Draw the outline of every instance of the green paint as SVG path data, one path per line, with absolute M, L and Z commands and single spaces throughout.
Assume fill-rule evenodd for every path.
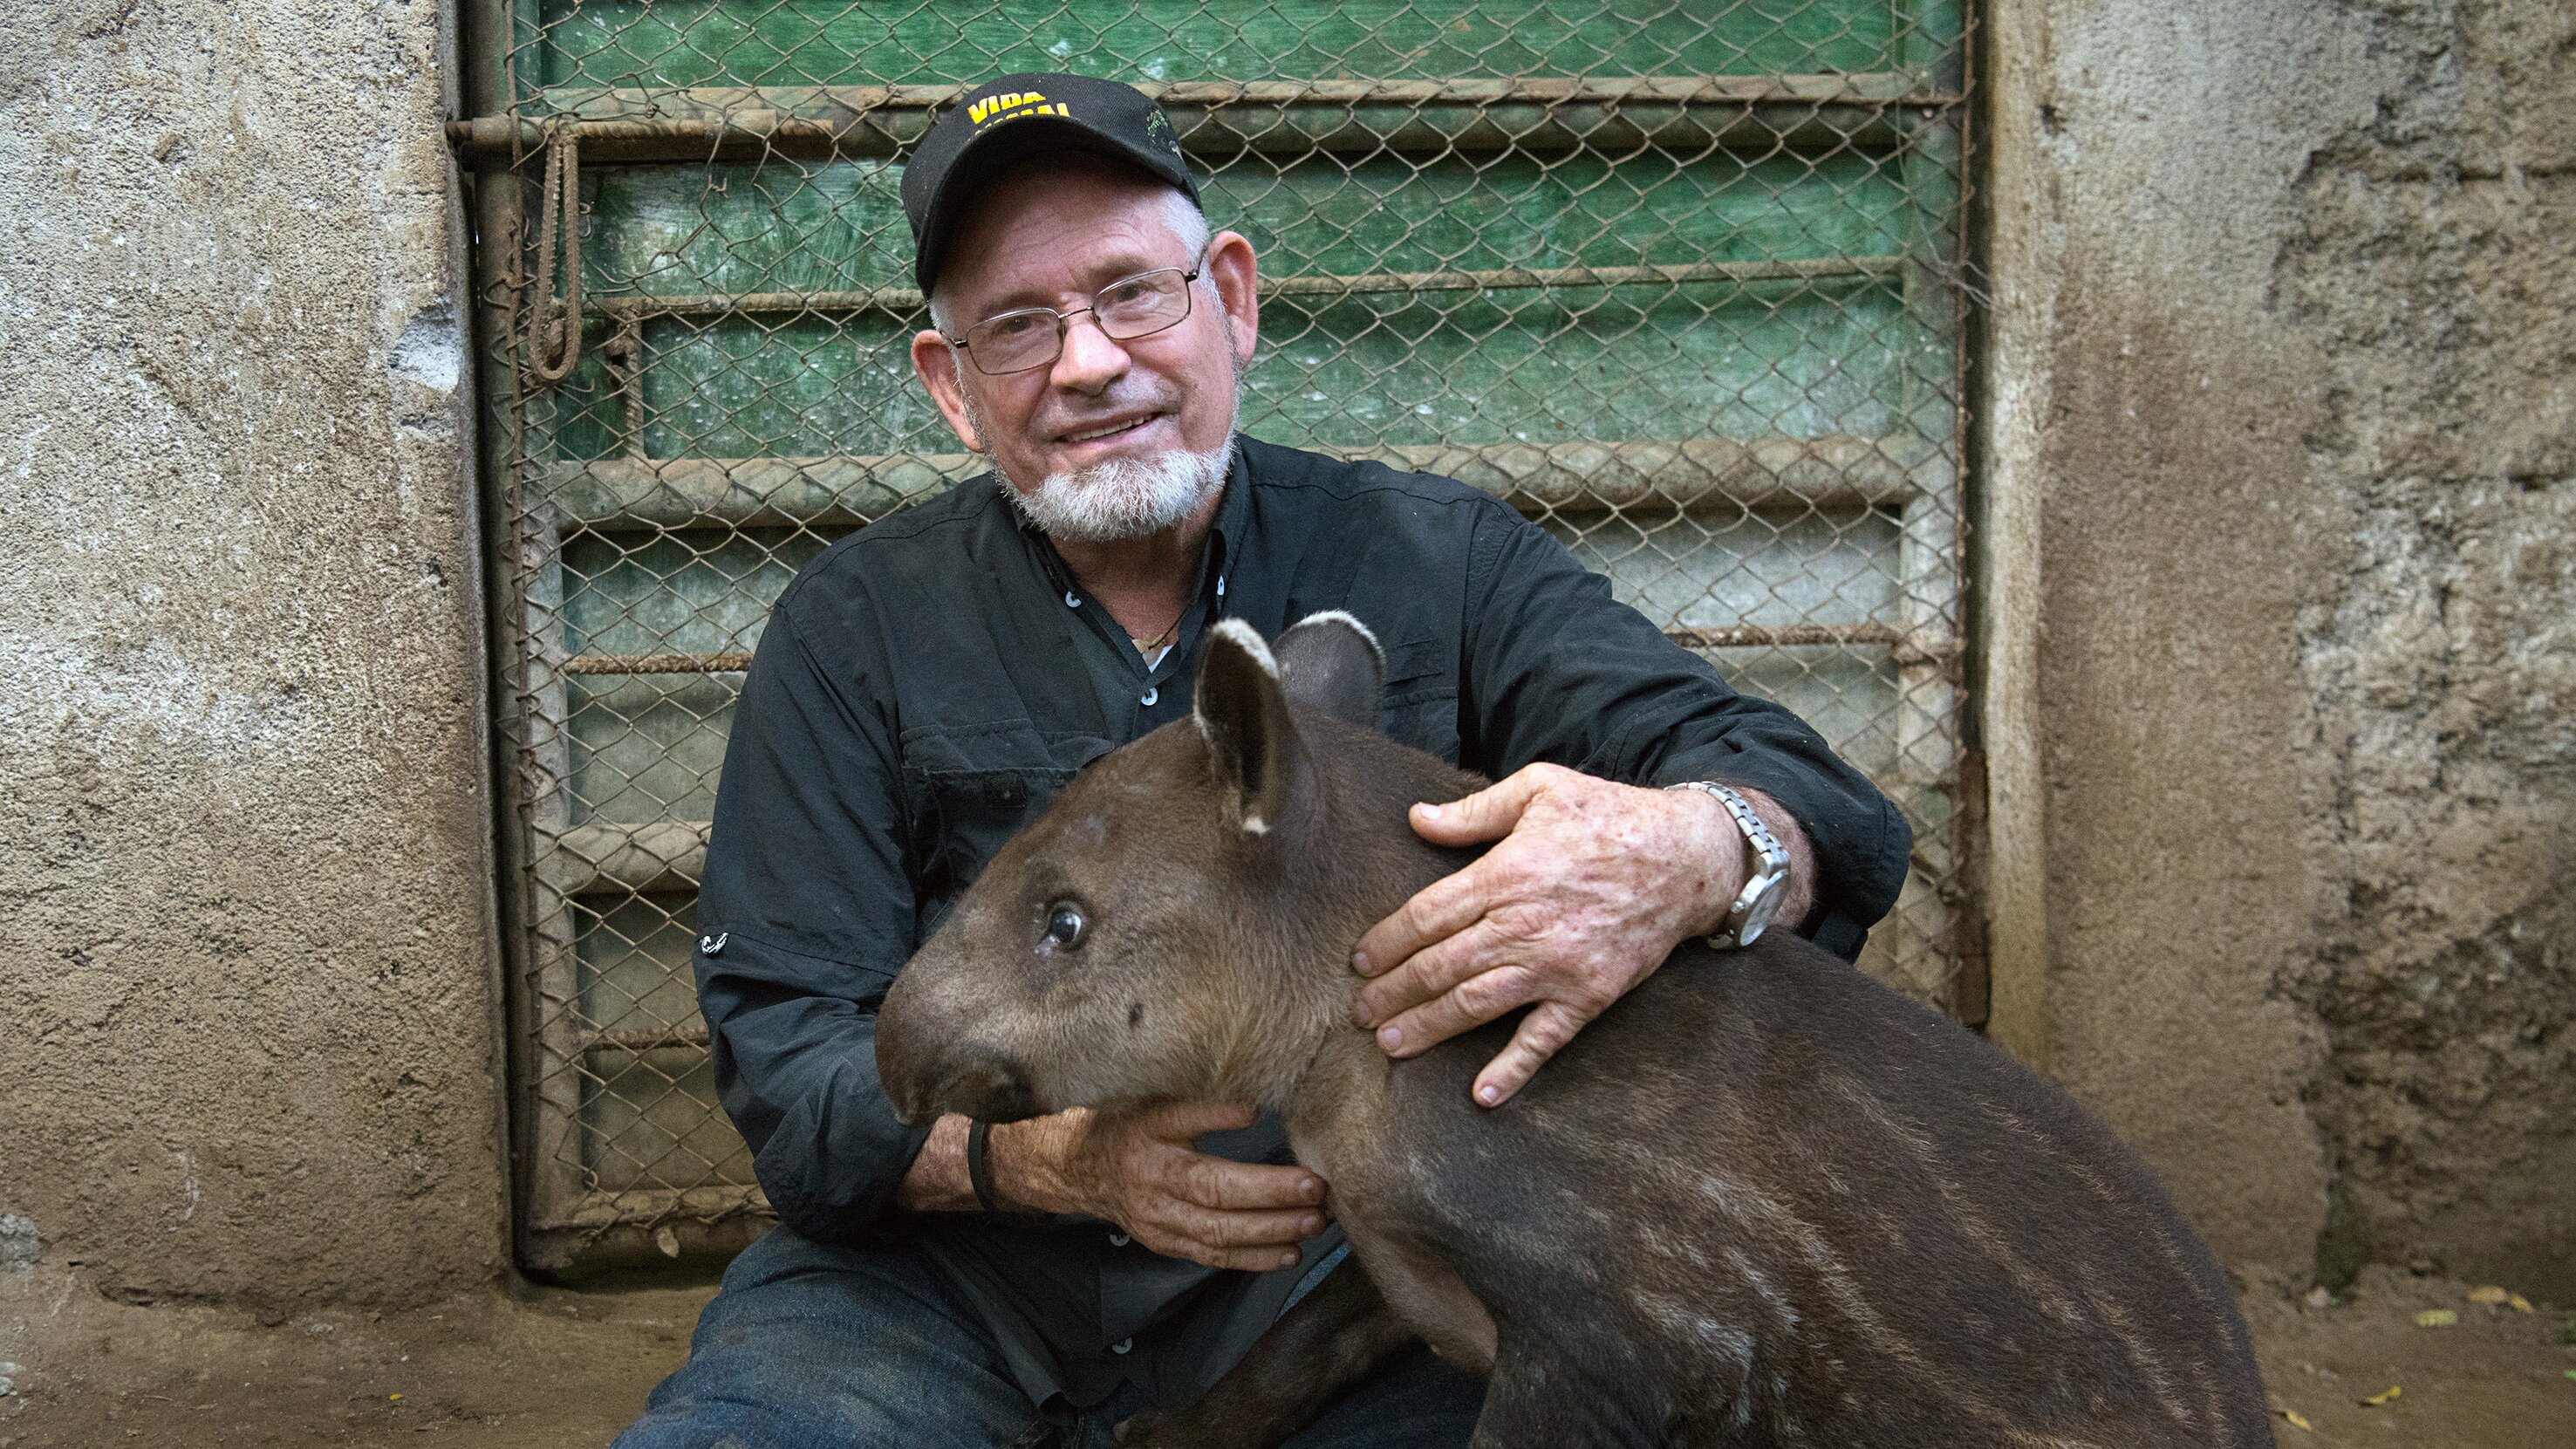
M 1238 157 L 1202 181 L 1213 224 L 1242 231 L 1261 253 L 1266 274 L 1290 275 L 1891 255 L 1905 249 L 1926 187 L 1952 185 L 1939 169 L 1904 173 L 1891 158 L 1846 152 L 1820 157 L 1677 156 L 1653 151 L 1629 159 L 1598 156 L 1413 159 L 1388 157 L 1282 166 L 1265 157 Z M 764 165 L 596 167 L 583 177 L 591 221 L 585 241 L 585 286 L 595 295 L 844 290 L 909 284 L 913 246 L 898 203 L 899 165 L 874 159 L 833 162 L 773 158 Z
M 1957 359 L 1952 292 L 1964 168 L 1955 130 L 1927 125 L 1899 150 L 1763 155 L 1731 153 L 1235 156 L 1202 171 L 1210 218 L 1251 238 L 1267 277 L 1898 255 L 1899 275 L 1812 282 L 1266 298 L 1262 351 L 1245 378 L 1244 429 L 1282 443 L 1330 446 L 1894 434 L 1939 452 L 1953 442 Z M 1966 34 L 1957 0 L 1817 0 L 1682 6 L 1669 0 L 1361 5 L 1283 0 L 1246 8 L 1167 0 L 936 7 L 905 0 L 518 0 L 522 86 L 972 84 L 1012 70 L 1069 69 L 1139 81 L 1733 75 L 1901 70 L 1955 88 Z M 529 463 L 619 456 L 744 458 L 952 451 L 957 445 L 912 376 L 908 340 L 924 318 L 877 312 L 655 318 L 643 323 L 640 438 L 605 365 L 612 328 L 593 313 L 583 366 L 565 386 L 524 399 Z M 761 163 L 590 167 L 585 173 L 585 284 L 593 297 L 849 291 L 910 284 L 898 162 L 771 157 Z M 1901 528 L 1889 512 L 1773 517 L 1718 510 L 1545 519 L 1624 598 L 1665 626 L 1903 618 Z M 560 648 L 568 654 L 719 653 L 753 648 L 771 602 L 830 530 L 576 531 L 561 544 Z M 681 674 L 568 677 L 570 815 L 576 823 L 708 819 L 740 677 Z M 581 1060 L 580 1167 L 592 1189 L 751 1177 L 696 1050 L 591 1051 Z M 1900 777 L 1897 667 L 1885 651 L 1804 647 L 1711 654 L 1740 686 L 1788 703 L 1895 794 L 1926 839 L 1938 839 L 1953 807 L 1939 783 Z M 691 1024 L 689 898 L 604 896 L 573 907 L 578 1014 L 587 1029 L 663 1029 Z M 1916 880 L 1881 941 L 1946 929 L 1934 882 Z M 2342 1273 L 2354 1230 L 2340 1213 L 2318 1244 L 2321 1275 Z
M 710 534 L 580 533 L 564 543 L 566 653 L 642 654 L 747 652 L 756 647 L 771 602 L 803 564 L 830 541 L 811 530 L 763 529 Z M 624 823 L 709 818 L 736 690 L 731 680 L 703 674 L 575 675 L 568 678 L 572 794 L 576 820 Z
M 1249 374 L 1245 426 L 1285 443 L 1351 444 L 1881 432 L 1900 417 L 1903 369 L 1925 350 L 1888 286 L 1847 281 L 1538 290 L 1266 301 L 1264 354 Z M 1236 162 L 1210 180 L 1210 211 L 1254 240 L 1267 274 L 1282 276 L 1893 255 L 1912 245 L 1914 201 L 1883 157 L 1679 158 L 1655 152 L 1615 165 L 1600 156 L 1422 164 L 1382 157 L 1349 167 Z M 911 251 L 893 195 L 898 169 L 880 162 L 773 163 L 758 167 L 641 167 L 594 171 L 584 276 L 593 296 L 844 290 L 903 282 Z M 645 324 L 645 451 L 654 457 L 938 451 L 954 446 L 911 374 L 908 339 L 922 318 L 865 313 L 653 319 Z M 605 457 L 622 449 L 623 413 L 610 393 L 597 324 L 582 373 L 537 407 L 555 457 Z M 1933 360 L 1946 392 L 1947 346 Z
M 579 1159 L 588 1187 L 611 1192 L 672 1181 L 753 1182 L 749 1154 L 727 1120 L 706 1106 L 716 1100 L 710 1064 L 702 1048 L 662 1048 L 639 1052 L 604 1047 L 584 1054 L 580 1075 Z M 573 910 L 578 983 L 576 1024 L 586 1030 L 661 1032 L 698 1026 L 689 962 L 694 933 L 694 899 L 686 895 L 622 898 L 612 905 L 577 904 Z
M 1333 446 L 1882 433 L 1899 420 L 1903 310 L 1894 289 L 1879 283 L 1769 283 L 1361 297 L 1315 306 L 1316 299 L 1271 298 L 1264 303 L 1263 349 L 1247 374 L 1242 427 L 1274 442 Z M 884 317 L 811 318 L 657 322 L 646 327 L 645 450 L 653 458 L 951 452 L 958 446 L 911 372 L 908 326 Z M 601 364 L 590 362 L 549 404 L 556 457 L 609 457 L 621 450 L 620 415 Z
M 1937 275 L 1955 256 L 1961 159 L 1947 131 L 1898 153 L 1570 155 L 1231 157 L 1204 178 L 1211 218 L 1252 238 L 1268 277 L 1903 255 L 1921 269 L 1907 278 L 1266 299 L 1262 352 L 1246 376 L 1243 427 L 1283 443 L 1330 446 L 1901 433 L 1947 442 L 1956 352 Z M 1964 36 L 1956 3 L 1908 0 L 1709 10 L 1667 3 L 1356 6 L 1285 0 L 1247 14 L 1173 0 L 1062 6 L 1051 14 L 749 0 L 541 5 L 545 81 L 556 84 L 968 83 L 1013 69 L 1076 68 L 1137 79 L 1729 74 L 1896 69 L 1952 74 Z M 586 174 L 585 282 L 593 296 L 843 291 L 908 283 L 911 246 L 898 203 L 899 163 L 771 158 L 760 164 L 595 167 Z M 641 449 L 652 458 L 947 452 L 957 445 L 910 373 L 909 339 L 922 317 L 864 312 L 655 318 L 642 324 Z M 565 546 L 565 646 L 574 653 L 713 652 L 750 647 L 767 603 L 823 539 L 788 532 L 578 535 Z M 1569 537 L 1657 617 L 1704 622 L 1729 576 L 1766 580 L 1765 613 L 1847 618 L 1885 615 L 1896 549 L 1893 526 L 1838 519 L 1828 530 L 1853 558 L 1802 554 L 1791 536 L 1638 534 L 1602 520 Z M 732 685 L 688 676 L 585 677 L 570 684 L 576 801 L 584 819 L 694 818 L 709 806 Z M 594 320 L 582 371 L 529 407 L 531 450 L 539 458 L 610 458 L 628 449 L 631 423 L 604 364 L 608 327 Z M 1801 649 L 1764 665 L 1873 761 L 1891 757 L 1881 666 Z
M 1560 3 L 1355 5 L 1323 0 L 1275 0 L 1258 7 L 1204 5 L 1203 0 L 1083 0 L 1051 7 L 927 5 L 908 0 L 797 4 L 760 0 L 547 0 L 536 63 L 521 59 L 522 73 L 555 85 L 973 84 L 1015 71 L 1077 71 L 1136 82 L 1258 78 L 1421 79 L 1539 75 L 1727 75 L 1885 70 L 1899 64 L 1910 40 L 1886 0 L 1833 0 L 1767 9 L 1756 4 L 1678 5 L 1666 0 Z M 1957 9 L 1945 3 L 1922 33 L 1929 40 Z

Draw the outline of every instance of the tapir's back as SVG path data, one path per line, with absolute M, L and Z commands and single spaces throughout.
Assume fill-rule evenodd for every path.
M 1491 1027 L 1394 1069 L 1386 1106 L 1401 1121 L 1406 1186 L 1508 1342 L 1545 1341 L 1550 1358 L 1595 1369 L 1577 1397 L 1645 1436 L 1683 1443 L 1764 1443 L 1800 1432 L 1833 1444 L 2268 1445 L 2260 1382 L 2225 1277 L 2134 1155 L 2069 1098 L 1963 1028 L 1907 1002 L 1804 942 L 1777 936 L 1746 952 L 1716 953 L 1693 943 L 1583 1033 L 1511 1103 L 1487 1113 L 1468 1104 L 1468 1085 L 1507 1031 Z

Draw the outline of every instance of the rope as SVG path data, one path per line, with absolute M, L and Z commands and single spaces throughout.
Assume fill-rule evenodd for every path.
M 582 343 L 582 267 L 580 233 L 578 131 L 573 123 L 558 121 L 549 128 L 545 177 L 540 191 L 541 209 L 537 263 L 524 355 L 526 379 L 535 386 L 553 386 L 568 377 L 579 361 Z M 558 333 L 550 340 L 547 331 L 553 299 L 553 276 L 559 228 L 562 234 L 566 294 Z

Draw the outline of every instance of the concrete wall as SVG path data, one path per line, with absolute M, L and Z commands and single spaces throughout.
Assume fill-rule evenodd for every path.
M 2021 612 L 1997 632 L 1998 730 L 2025 730 L 2032 749 L 1999 751 L 2000 856 L 1998 1022 L 2146 1150 L 2231 1261 L 2333 1280 L 2374 1257 L 2576 1297 L 2576 547 L 2576 13 L 2557 0 L 2186 0 L 2155 6 L 2034 0 L 1993 6 L 1994 544 Z
M 1990 627 L 1997 1033 L 2058 1071 L 2150 1154 L 2232 1262 L 2291 1276 L 2415 1258 L 2576 1301 L 2576 894 L 2576 400 L 2576 59 L 2559 0 L 1996 1 L 1988 8 L 1993 282 L 1981 593 Z M 0 551 L 0 906 L 0 1268 L 38 1251 L 124 1298 L 404 1301 L 504 1270 L 476 557 L 440 98 L 440 8 L 431 1 L 0 0 L 0 495 L 10 547 Z
M 86 0 L 0 3 L 0 481 L 0 781 L 0 1023 L 0 1211 L 31 1224 L 47 1262 L 79 1261 L 102 1290 L 127 1298 L 402 1301 L 496 1274 L 505 1253 L 494 1056 L 476 525 L 463 484 L 466 417 L 441 106 L 440 7 L 432 0 Z

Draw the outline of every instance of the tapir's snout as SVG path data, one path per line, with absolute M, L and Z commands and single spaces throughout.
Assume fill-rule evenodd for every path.
M 953 1111 L 987 1123 L 1010 1122 L 1039 1115 L 1039 1108 L 1022 1066 L 996 1052 L 974 1051 L 957 1066 L 934 1097 L 932 1116 Z
M 1040 1114 L 1027 1065 L 1009 1052 L 982 1041 L 965 1019 L 973 1014 L 955 1009 L 945 993 L 925 988 L 938 973 L 935 968 L 916 978 L 909 969 L 890 993 L 878 1017 L 875 1050 L 878 1072 L 898 1116 L 912 1126 L 927 1126 L 946 1113 L 960 1113 L 987 1122 L 1013 1121 Z
M 995 1050 L 966 1046 L 944 1051 L 929 1060 L 907 1061 L 898 1037 L 891 1052 L 886 1035 L 878 1038 L 878 1068 L 898 1116 L 911 1126 L 928 1126 L 943 1114 L 958 1113 L 985 1122 L 1010 1122 L 1041 1114 L 1024 1066 Z

